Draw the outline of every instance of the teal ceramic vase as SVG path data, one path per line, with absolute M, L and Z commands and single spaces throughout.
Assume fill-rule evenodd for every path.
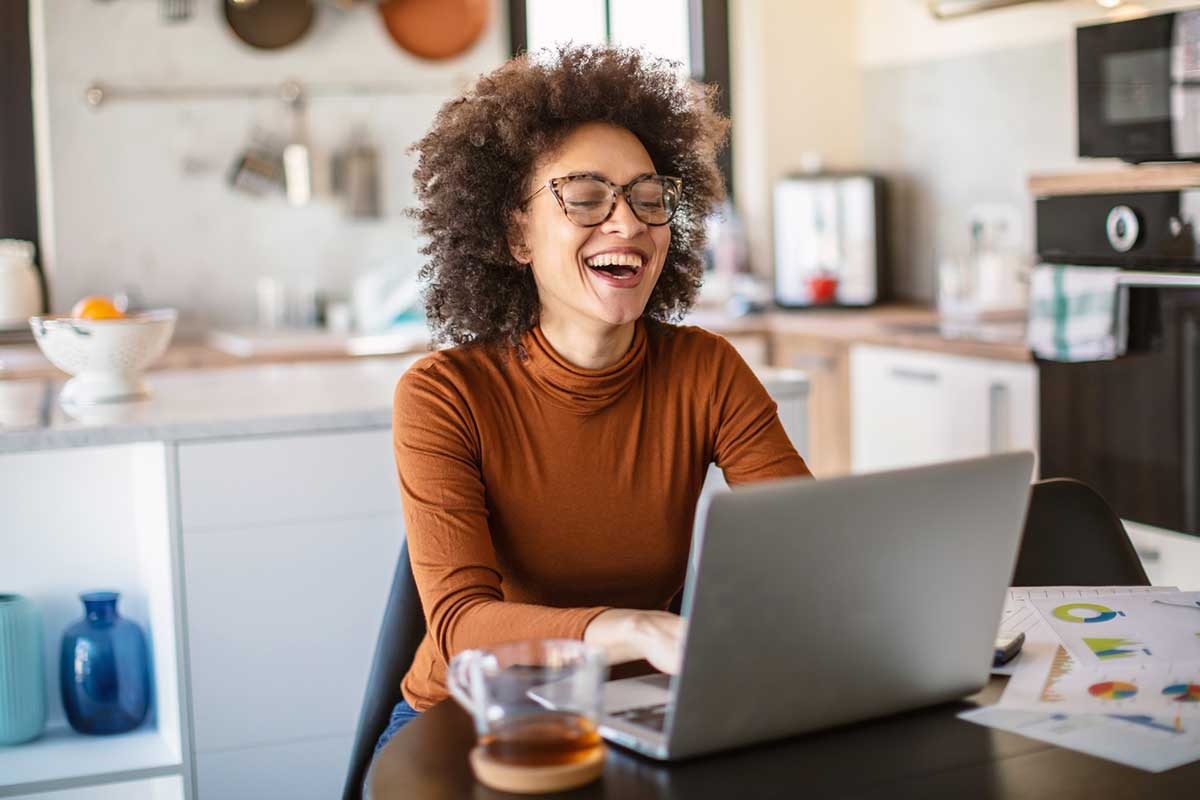
M 35 738 L 43 732 L 46 721 L 46 698 L 42 632 L 39 615 L 36 608 L 28 598 L 14 594 L 0 594 L 0 746 L 20 744 Z

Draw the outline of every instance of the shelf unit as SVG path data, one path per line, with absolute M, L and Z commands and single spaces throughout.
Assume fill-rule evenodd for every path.
M 178 557 L 170 525 L 167 451 L 161 442 L 0 455 L 0 487 L 23 487 L 0 496 L 5 512 L 5 549 L 0 562 L 0 588 L 30 597 L 40 613 L 43 632 L 48 721 L 46 732 L 29 743 L 0 748 L 0 797 L 98 798 L 111 796 L 182 800 L 189 773 L 184 757 L 185 712 L 180 677 L 179 599 L 176 595 Z M 120 591 L 119 614 L 140 624 L 148 639 L 153 700 L 147 721 L 137 730 L 121 735 L 91 736 L 76 733 L 67 726 L 59 692 L 59 654 L 62 632 L 83 614 L 78 593 L 100 588 Z M 125 787 L 119 793 L 103 787 L 117 784 Z
M 1030 176 L 1027 183 L 1030 194 L 1036 197 L 1071 194 L 1102 194 L 1141 191 L 1166 191 L 1200 187 L 1200 163 L 1181 162 L 1177 163 L 1120 166 L 1104 170 L 1035 174 Z

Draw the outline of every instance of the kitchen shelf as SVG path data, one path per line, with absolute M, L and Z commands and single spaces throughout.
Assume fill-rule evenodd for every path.
M 1029 177 L 1027 185 L 1031 194 L 1036 197 L 1070 194 L 1098 194 L 1140 191 L 1165 191 L 1200 187 L 1200 163 L 1181 162 L 1177 163 L 1123 166 L 1100 171 L 1049 173 L 1034 174 Z
M 68 727 L 49 728 L 40 738 L 25 744 L 0 748 L 0 797 L 10 797 L 85 782 L 92 784 L 164 775 L 180 774 L 182 770 L 181 754 L 171 737 L 151 725 L 126 734 L 109 736 L 90 736 L 77 733 Z

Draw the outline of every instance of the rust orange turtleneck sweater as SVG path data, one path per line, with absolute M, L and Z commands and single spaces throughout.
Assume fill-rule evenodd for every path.
M 581 638 L 588 623 L 606 608 L 665 609 L 683 585 L 696 503 L 710 462 L 721 467 L 729 484 L 810 474 L 779 423 L 775 403 L 735 350 L 724 339 L 701 329 L 638 321 L 630 349 L 617 363 L 600 370 L 579 369 L 559 357 L 536 327 L 522 338 L 528 360 L 480 347 L 462 347 L 436 352 L 413 365 L 400 379 L 394 398 L 394 439 L 410 557 L 429 630 L 402 685 L 404 698 L 421 711 L 448 696 L 445 675 L 447 661 L 460 650 L 527 638 Z

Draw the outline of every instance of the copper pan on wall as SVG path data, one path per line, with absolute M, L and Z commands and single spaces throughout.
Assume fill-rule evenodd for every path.
M 224 7 L 224 16 L 233 33 L 242 41 L 256 49 L 269 50 L 279 49 L 295 43 L 310 30 L 315 17 L 316 9 L 312 0 L 221 0 Z
M 383 0 L 378 7 L 381 18 L 391 38 L 405 50 L 419 57 L 432 60 L 448 59 L 464 53 L 477 41 L 489 22 L 490 0 Z

